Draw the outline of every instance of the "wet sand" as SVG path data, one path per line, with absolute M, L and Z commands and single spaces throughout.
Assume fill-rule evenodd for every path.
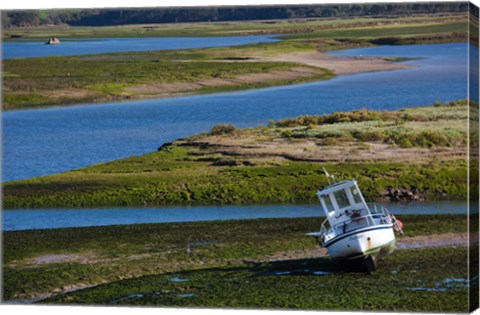
M 213 78 L 187 83 L 183 82 L 142 84 L 125 88 L 125 92 L 135 95 L 135 98 L 150 98 L 154 97 L 159 98 L 195 94 L 196 91 L 206 87 L 223 87 L 241 84 L 258 84 L 263 82 L 288 81 L 294 81 L 300 79 L 306 79 L 322 73 L 321 69 L 316 70 L 311 68 L 303 67 L 293 67 L 287 70 L 267 72 L 268 73 L 255 73 L 243 75 L 228 79 L 224 78 Z M 309 51 L 307 52 L 298 52 L 285 54 L 281 54 L 271 57 L 259 57 L 249 58 L 250 62 L 294 62 L 310 66 L 327 69 L 338 75 L 342 75 L 365 72 L 405 69 L 411 68 L 411 66 L 396 63 L 392 62 L 385 58 L 377 57 L 343 57 L 315 51 Z M 228 60 L 216 61 L 218 62 L 231 63 L 236 61 Z
M 315 51 L 313 52 L 310 51 L 306 52 L 298 52 L 279 55 L 264 59 L 269 61 L 292 62 L 296 62 L 312 66 L 329 69 L 330 70 L 337 75 L 341 75 L 365 72 L 377 71 L 394 70 L 411 68 L 411 66 L 394 63 L 385 58 L 377 57 L 348 57 L 332 55 Z
M 420 248 L 442 247 L 453 246 L 468 246 L 468 233 L 446 233 L 444 234 L 436 234 L 411 237 L 397 236 L 397 243 L 396 250 Z M 275 254 L 262 257 L 256 260 L 256 262 L 268 262 L 289 260 L 298 259 L 312 259 L 328 255 L 325 248 L 318 247 L 318 248 L 310 250 L 299 250 L 280 252 Z

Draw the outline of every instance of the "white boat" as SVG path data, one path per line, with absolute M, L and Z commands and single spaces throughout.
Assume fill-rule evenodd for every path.
M 355 179 L 333 183 L 317 193 L 320 203 L 326 216 L 325 220 L 321 226 L 320 232 L 310 233 L 306 235 L 318 237 L 321 246 L 327 248 L 328 254 L 334 259 L 357 263 L 361 261 L 369 274 L 375 270 L 377 260 L 391 253 L 396 245 L 395 231 L 403 234 L 401 222 L 385 208 L 381 206 L 368 207 Z

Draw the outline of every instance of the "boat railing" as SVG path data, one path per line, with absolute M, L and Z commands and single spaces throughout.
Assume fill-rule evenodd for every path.
M 373 205 L 370 205 L 370 211 L 374 217 L 378 218 L 380 219 L 382 224 L 388 224 L 393 223 L 393 219 L 394 217 L 389 210 L 385 207 L 380 205 L 375 204 L 371 204 Z
M 369 206 L 371 213 L 380 213 L 385 215 L 389 215 L 390 213 L 390 211 L 385 207 L 381 205 L 373 204 L 369 204 Z
M 368 213 L 362 216 L 355 217 L 345 221 L 339 223 L 332 226 L 327 218 L 322 223 L 320 230 L 320 239 L 322 244 L 338 235 L 348 232 L 363 228 L 380 224 L 392 224 L 392 219 L 390 213 L 385 207 L 381 206 L 373 205 L 373 206 Z

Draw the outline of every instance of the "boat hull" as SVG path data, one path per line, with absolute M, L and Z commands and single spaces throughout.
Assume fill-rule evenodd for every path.
M 361 229 L 340 235 L 330 240 L 326 243 L 324 245 L 327 249 L 330 256 L 334 259 L 349 260 L 353 260 L 365 257 L 371 257 L 375 260 L 392 252 L 395 246 L 395 237 L 393 227 L 390 223 L 389 225 L 380 225 Z

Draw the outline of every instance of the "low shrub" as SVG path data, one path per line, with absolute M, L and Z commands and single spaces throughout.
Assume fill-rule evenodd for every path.
M 407 138 L 404 138 L 400 139 L 400 140 L 398 144 L 401 148 L 409 148 L 413 147 L 413 145 Z
M 385 138 L 385 134 L 383 132 L 374 130 L 372 131 L 356 131 L 352 132 L 352 136 L 356 139 L 362 141 L 379 141 L 384 139 Z
M 419 114 L 404 113 L 406 114 L 402 114 L 399 119 L 406 121 L 420 121 L 422 122 L 429 121 L 429 118 L 423 115 Z
M 451 144 L 448 138 L 443 134 L 429 130 L 423 130 L 417 137 L 417 144 L 419 144 L 422 146 L 429 146 L 427 147 L 436 146 L 447 146 L 451 145 Z
M 292 133 L 291 130 L 285 130 L 281 132 L 281 137 L 289 139 L 292 137 Z
M 425 130 L 417 134 L 409 132 L 403 131 L 394 131 L 390 133 L 385 137 L 384 141 L 387 143 L 398 145 L 401 147 L 406 148 L 414 146 L 421 147 L 448 146 L 453 145 L 453 139 L 451 139 L 444 134 L 430 130 Z
M 406 132 L 407 131 L 401 130 L 395 130 L 386 135 L 384 142 L 387 143 L 397 145 L 401 145 L 401 143 L 407 144 L 406 140 L 407 141 L 411 144 L 417 143 L 416 142 L 416 138 L 415 134 Z
M 225 124 L 221 123 L 223 124 L 219 124 L 213 127 L 212 128 L 209 134 L 212 135 L 216 135 L 231 134 L 235 131 L 235 127 L 233 125 L 229 124 Z
M 383 121 L 393 120 L 398 117 L 399 114 L 394 112 L 380 111 L 374 111 L 366 109 L 362 109 L 358 110 L 355 110 L 351 112 L 336 112 L 331 114 L 319 115 L 305 115 L 294 118 L 279 120 L 274 124 L 278 127 L 291 127 L 315 125 L 331 124 L 340 123 L 353 122 L 376 121 L 376 120 Z

